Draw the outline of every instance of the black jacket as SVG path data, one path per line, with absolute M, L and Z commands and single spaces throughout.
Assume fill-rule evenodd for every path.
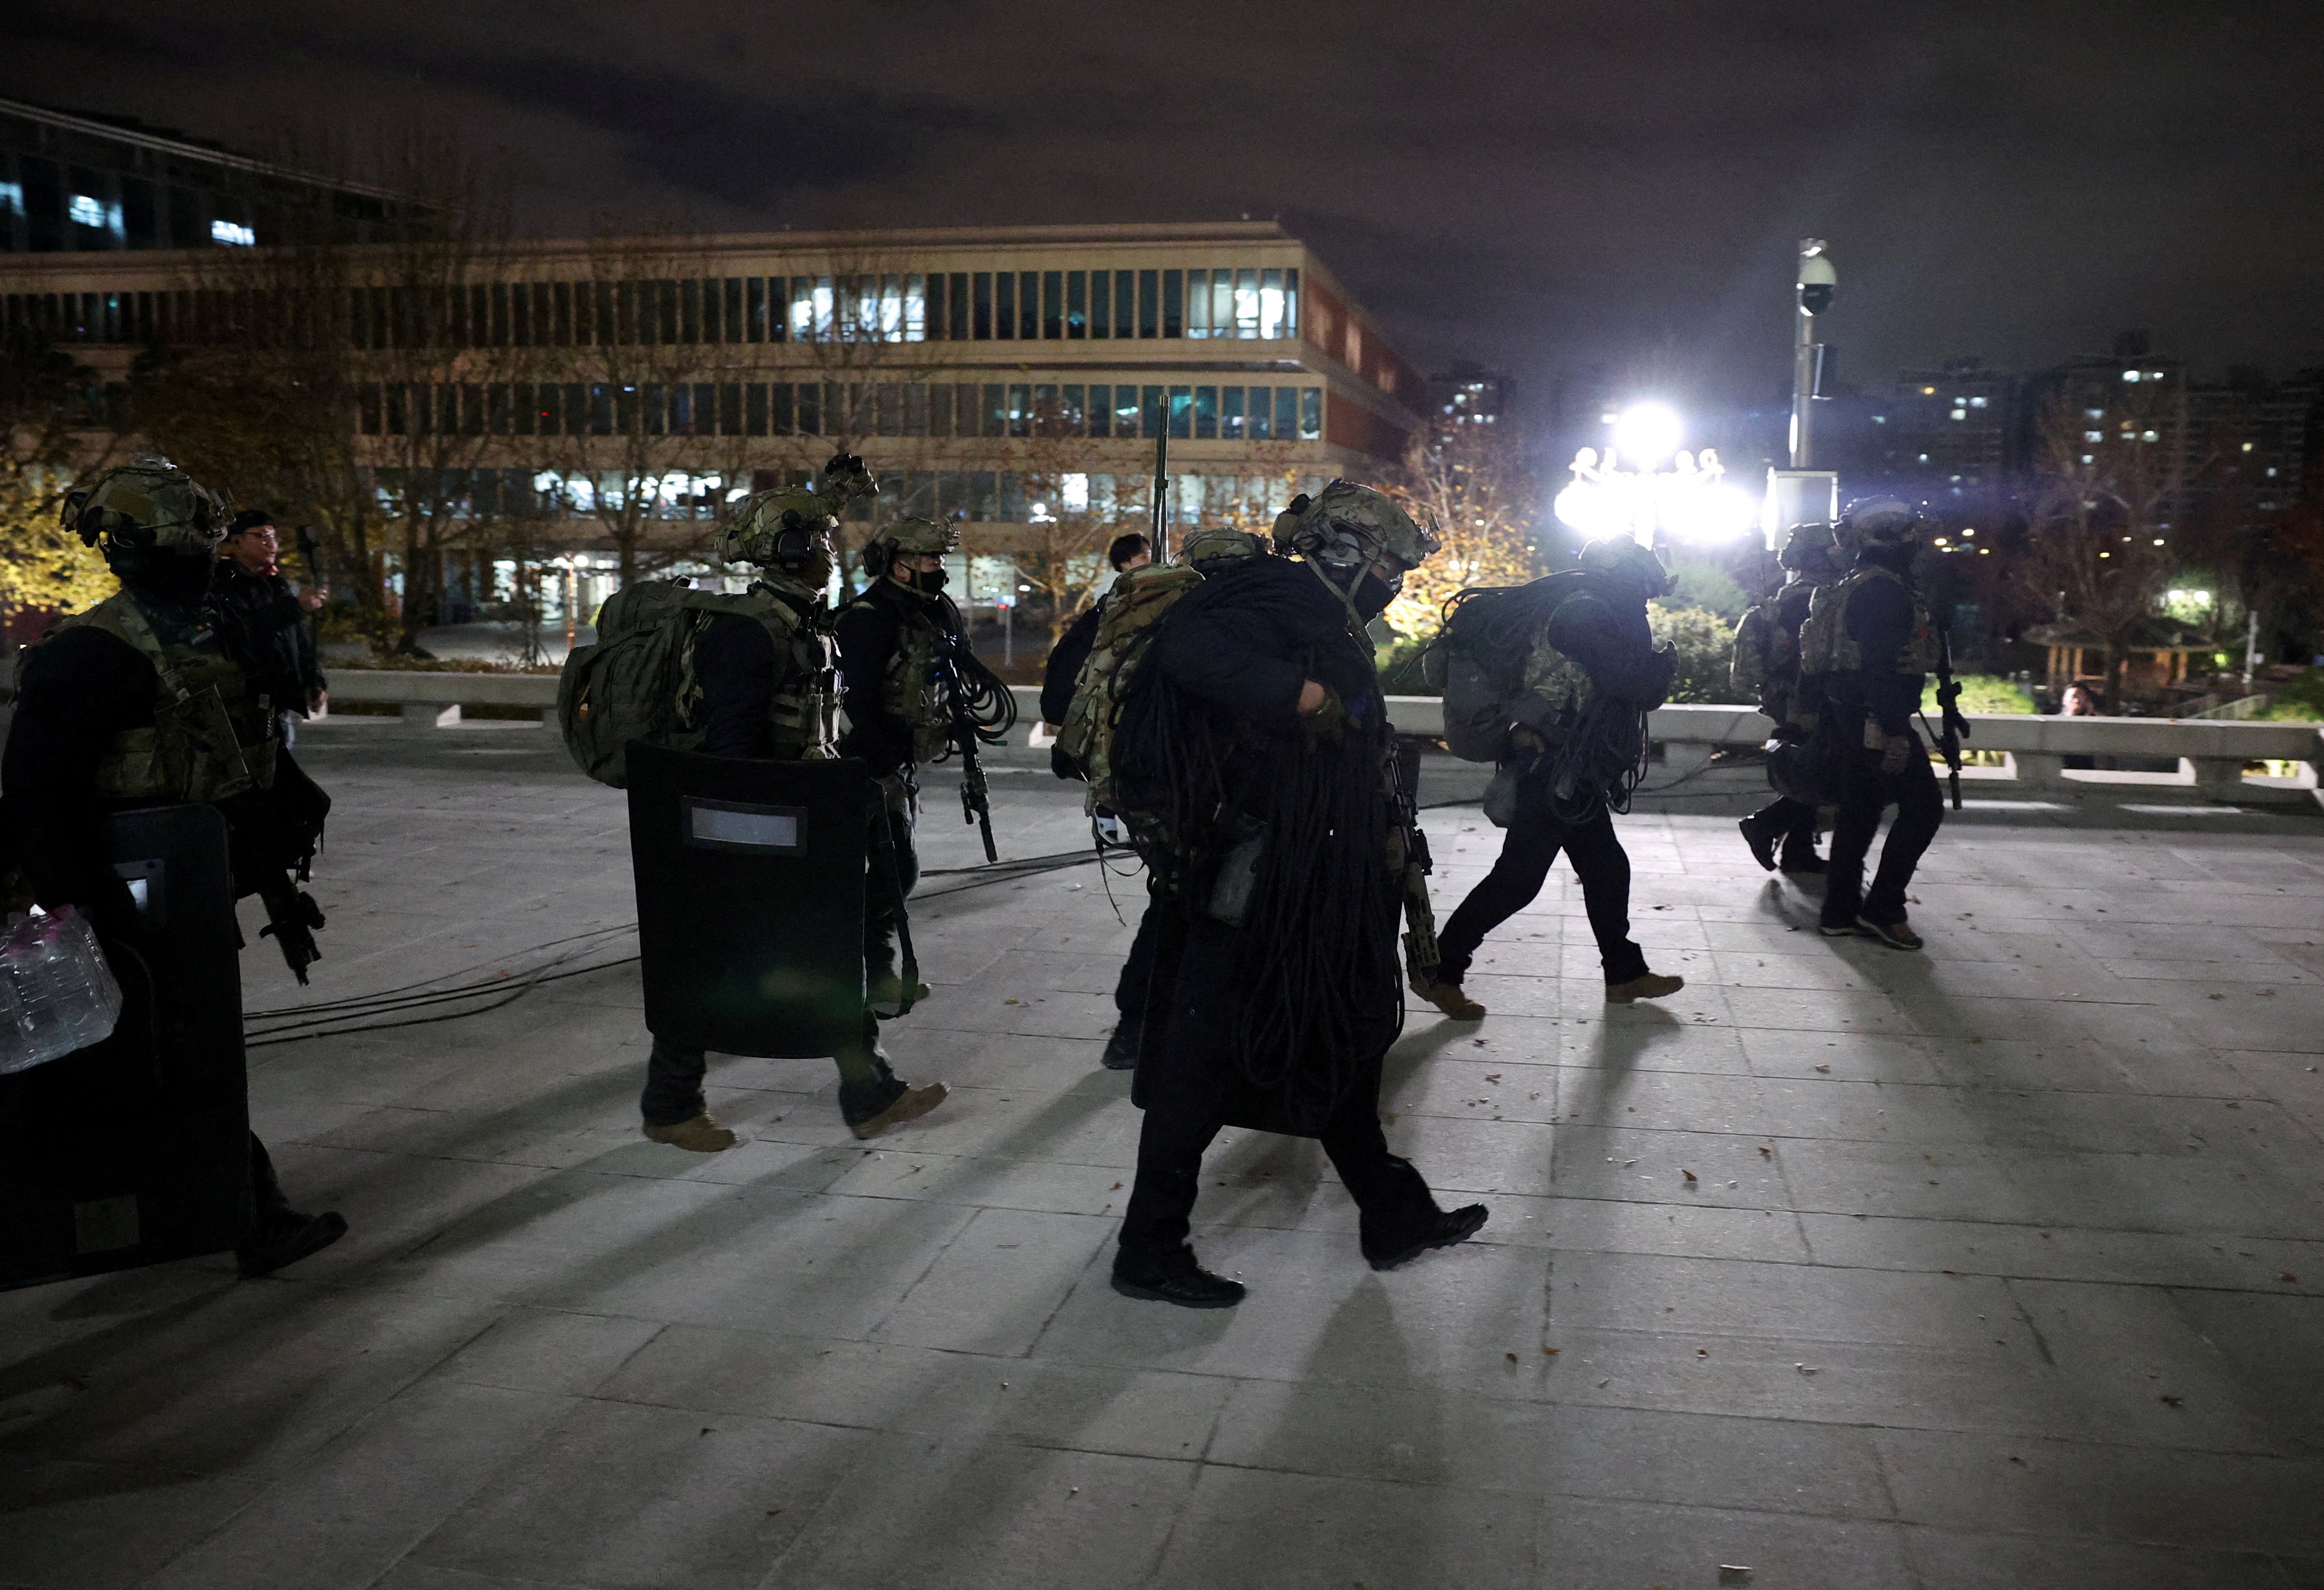
M 1634 597 L 1625 600 L 1586 586 L 1579 598 L 1563 601 L 1553 612 L 1544 634 L 1548 644 L 1582 666 L 1599 691 L 1648 711 L 1664 703 L 1673 674 L 1674 657 L 1656 653 L 1644 605 Z
M 1041 720 L 1056 726 L 1065 722 L 1077 677 L 1093 649 L 1102 611 L 1102 602 L 1075 618 L 1054 647 L 1047 661 L 1040 694 Z
M 152 724 L 155 676 L 152 664 L 124 640 L 91 626 L 65 629 L 21 656 L 14 711 L 0 764 L 0 814 L 5 814 L 9 846 L 39 902 L 48 907 L 76 905 L 103 931 L 118 933 L 135 917 L 127 887 L 104 864 L 101 820 L 106 810 L 94 795 L 97 768 L 115 734 Z
M 1852 723 L 1858 708 L 1873 717 L 1886 735 L 1899 736 L 1909 733 L 1925 686 L 1924 674 L 1897 672 L 1898 660 L 1912 640 L 1916 621 L 1915 601 L 1909 584 L 1876 578 L 1858 587 L 1849 597 L 1845 616 L 1849 636 L 1858 645 L 1862 671 L 1834 676 L 1831 690 Z M 1873 562 L 1895 569 L 1909 582 L 1910 551 L 1886 555 L 1869 549 L 1859 555 L 1859 563 Z
M 311 695 L 326 687 L 302 606 L 282 576 L 252 574 L 229 560 L 219 560 L 210 598 L 218 616 L 222 636 L 260 691 L 271 696 L 276 708 L 305 714 Z
M 891 774 L 912 763 L 913 739 L 909 724 L 887 708 L 887 671 L 903 626 L 932 612 L 927 602 L 883 576 L 841 612 L 835 631 L 840 655 L 841 703 L 849 725 L 840 745 L 843 755 L 864 759 L 874 777 Z

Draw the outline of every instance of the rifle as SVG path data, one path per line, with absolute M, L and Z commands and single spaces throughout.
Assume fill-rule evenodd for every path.
M 1167 490 L 1167 427 L 1171 410 L 1171 401 L 1166 391 L 1157 437 L 1157 453 L 1153 489 L 1150 542 L 1152 557 L 1156 563 L 1167 562 L 1167 547 L 1165 537 L 1165 505 Z
M 1962 685 L 1954 678 L 1950 647 L 1950 620 L 1938 627 L 1939 645 L 1937 700 L 1941 709 L 1941 732 L 1938 742 L 1949 769 L 1948 779 L 1951 806 L 1956 812 L 1963 809 L 1960 789 L 1961 742 L 1971 735 L 1971 727 L 1957 706 Z
M 309 894 L 298 888 L 286 872 L 269 867 L 262 874 L 257 892 L 267 913 L 270 924 L 261 930 L 261 937 L 275 936 L 286 963 L 302 987 L 309 983 L 306 969 L 321 957 L 312 932 L 325 924 L 324 914 Z
M 965 675 L 974 664 L 973 657 L 963 661 L 968 648 L 964 630 L 956 620 L 947 628 L 937 652 L 952 730 L 952 742 L 961 759 L 962 777 L 960 790 L 964 823 L 977 825 L 988 863 L 999 859 L 991 823 L 988 784 L 981 762 L 979 741 L 1000 744 L 1015 721 L 1014 697 L 994 681 L 1008 706 L 1005 723 L 992 731 L 981 727 L 972 711 Z
M 1404 941 L 1409 974 L 1432 984 L 1441 961 L 1441 951 L 1426 879 L 1433 872 L 1433 858 L 1418 815 L 1417 780 L 1421 747 L 1418 738 L 1398 739 L 1390 767 L 1403 863 L 1402 874 L 1403 909 L 1407 929 Z

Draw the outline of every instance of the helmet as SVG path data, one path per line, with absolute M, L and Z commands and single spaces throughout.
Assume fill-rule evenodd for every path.
M 918 516 L 909 516 L 894 519 L 878 530 L 863 550 L 866 571 L 875 578 L 885 576 L 897 555 L 947 555 L 958 549 L 959 529 L 952 523 Z
M 807 568 L 820 552 L 828 560 L 837 521 L 829 510 L 829 501 L 804 487 L 793 486 L 759 492 L 731 507 L 719 530 L 716 551 L 721 561 L 790 571 Z
M 1396 502 L 1377 490 L 1335 478 L 1314 499 L 1302 492 L 1274 522 L 1274 539 L 1277 551 L 1294 554 L 1336 569 L 1356 570 L 1375 560 L 1390 562 L 1402 570 L 1416 568 L 1441 547 L 1441 538 L 1433 528 L 1423 528 Z
M 1629 537 L 1608 537 L 1591 540 L 1582 548 L 1578 558 L 1583 573 L 1639 587 L 1645 599 L 1667 594 L 1674 584 L 1672 574 L 1654 552 Z
M 1793 582 L 1812 585 L 1837 581 L 1842 571 L 1833 551 L 1831 525 L 1819 522 L 1795 528 L 1778 556 L 1779 565 L 1791 573 Z
M 142 454 L 97 477 L 88 486 L 72 491 L 65 497 L 61 514 L 62 527 L 78 534 L 85 547 L 105 540 L 108 564 L 117 552 L 137 554 L 152 550 L 209 558 L 224 537 L 230 514 L 230 499 L 201 487 L 169 459 L 157 454 Z
M 1194 531 L 1182 542 L 1177 561 L 1207 575 L 1218 574 L 1273 555 L 1268 538 L 1253 532 L 1224 528 L 1213 528 Z
M 1903 547 L 1919 539 L 1923 530 L 1916 510 L 1897 498 L 1883 497 L 1859 500 L 1850 503 L 1842 515 L 1835 533 L 1835 543 L 1841 548 L 1853 554 L 1868 547 L 1891 548 Z

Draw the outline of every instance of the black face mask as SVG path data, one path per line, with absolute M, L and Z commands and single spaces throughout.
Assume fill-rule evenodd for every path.
M 180 555 L 148 547 L 124 547 L 109 554 L 107 561 L 123 584 L 142 597 L 162 605 L 191 611 L 201 604 L 212 589 L 217 560 L 206 554 Z
M 1381 614 L 1399 593 L 1400 584 L 1392 585 L 1369 570 L 1359 582 L 1351 600 L 1358 613 L 1368 622 Z
M 941 567 L 932 571 L 905 570 L 912 588 L 922 594 L 932 596 L 939 594 L 946 586 L 948 575 L 947 571 Z

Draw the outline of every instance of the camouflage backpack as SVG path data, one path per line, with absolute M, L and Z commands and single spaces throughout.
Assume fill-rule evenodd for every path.
M 1157 564 L 1126 571 L 1118 576 L 1103 600 L 1103 609 L 1090 654 L 1077 675 L 1065 724 L 1060 725 L 1058 747 L 1089 781 L 1091 809 L 1116 812 L 1111 749 L 1122 694 L 1157 629 L 1158 621 L 1185 595 L 1201 584 L 1204 576 L 1191 566 Z
M 1784 634 L 1771 610 L 1773 603 L 1763 602 L 1748 608 L 1734 630 L 1730 670 L 1730 685 L 1744 698 L 1757 703 L 1765 701 L 1777 651 L 1789 638 Z
M 641 740 L 681 749 L 697 749 L 706 731 L 690 721 L 698 688 L 692 677 L 693 644 L 712 614 L 726 611 L 765 624 L 777 643 L 776 657 L 796 665 L 783 672 L 770 704 L 779 740 L 798 741 L 779 754 L 813 756 L 830 735 L 828 670 L 793 654 L 801 641 L 812 641 L 815 657 L 823 657 L 825 644 L 818 630 L 807 630 L 785 605 L 756 589 L 740 595 L 696 590 L 681 579 L 636 581 L 608 598 L 597 616 L 597 641 L 570 652 L 561 673 L 557 712 L 567 747 L 577 765 L 593 778 L 618 788 L 625 785 L 627 744 Z

